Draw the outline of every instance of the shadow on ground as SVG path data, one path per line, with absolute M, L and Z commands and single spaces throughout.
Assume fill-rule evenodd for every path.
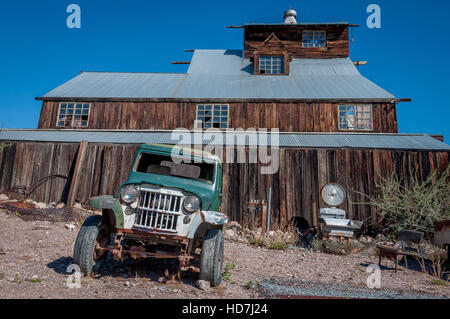
M 167 282 L 179 283 L 176 277 L 178 266 L 178 261 L 167 259 L 154 259 L 150 258 L 144 259 L 134 260 L 127 258 L 122 262 L 116 261 L 109 255 L 94 275 L 93 278 L 98 279 L 110 277 L 111 278 L 125 279 L 130 278 L 144 278 L 156 283 Z M 73 262 L 73 257 L 62 257 L 47 264 L 47 267 L 59 274 L 68 275 L 67 269 Z M 181 283 L 188 285 L 195 286 L 195 284 L 198 279 L 199 273 L 196 271 L 190 269 L 185 271 L 181 271 Z M 170 280 L 174 278 L 174 282 Z

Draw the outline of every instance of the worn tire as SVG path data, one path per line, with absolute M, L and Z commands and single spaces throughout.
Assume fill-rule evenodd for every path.
M 222 230 L 218 229 L 212 229 L 207 232 L 203 245 L 201 254 L 200 267 L 200 280 L 205 280 L 210 282 L 212 286 L 216 286 L 220 285 L 222 278 L 223 263 L 224 245 L 224 239 Z
M 90 275 L 93 271 L 97 271 L 106 257 L 106 254 L 100 258 L 94 260 L 94 251 L 95 243 L 100 234 L 100 230 L 102 225 L 102 216 L 96 215 L 87 218 L 81 227 L 75 242 L 74 249 L 73 257 L 74 263 L 80 267 L 81 272 L 86 275 Z

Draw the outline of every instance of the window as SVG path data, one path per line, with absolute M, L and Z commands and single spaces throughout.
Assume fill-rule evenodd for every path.
M 305 31 L 303 32 L 302 41 L 302 46 L 305 48 L 312 48 L 325 47 L 326 45 L 326 32 L 324 31 Z
M 339 105 L 338 109 L 339 113 L 339 130 L 373 130 L 372 113 L 372 105 Z
M 76 103 L 60 103 L 57 125 L 59 127 L 88 127 L 88 122 L 90 110 L 90 104 Z
M 186 159 L 146 153 L 145 152 L 140 155 L 138 163 L 135 170 L 136 172 L 170 176 L 174 176 L 187 179 L 192 179 L 210 183 L 214 182 L 215 170 L 215 164 L 205 162 L 201 163 L 190 164 L 180 163 Z
M 228 128 L 229 116 L 229 105 L 215 104 L 216 105 L 211 104 L 197 105 L 197 122 L 201 122 L 200 127 L 205 129 L 212 128 L 222 128 L 220 129 Z
M 262 74 L 283 74 L 284 72 L 284 57 L 282 56 L 260 56 L 259 61 L 259 73 Z

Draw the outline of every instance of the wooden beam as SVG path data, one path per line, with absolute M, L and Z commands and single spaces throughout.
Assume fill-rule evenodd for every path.
M 261 233 L 262 237 L 266 237 L 267 231 L 267 203 L 263 203 L 265 204 L 262 204 L 262 222 Z
M 172 64 L 190 64 L 190 61 L 173 61 Z
M 442 135 L 429 135 L 432 137 L 442 142 L 444 142 L 444 136 Z
M 187 49 L 189 50 L 184 50 L 184 52 L 193 52 L 196 50 L 192 49 Z
M 244 26 L 239 26 L 229 25 L 231 26 L 227 26 L 227 28 L 231 29 L 244 28 Z
M 76 158 L 76 162 L 74 172 L 72 178 L 67 201 L 67 206 L 69 207 L 73 207 L 75 203 L 75 199 L 78 189 L 81 172 L 83 168 L 83 164 L 85 159 L 88 142 L 86 141 L 81 141 L 81 142 L 78 149 L 78 153 Z
M 349 27 L 360 27 L 360 25 L 356 24 L 350 24 Z
M 353 63 L 355 66 L 364 65 L 365 65 L 369 62 L 367 61 L 353 61 Z
M 412 99 L 410 98 L 400 98 L 402 99 L 397 99 L 397 102 L 412 102 Z

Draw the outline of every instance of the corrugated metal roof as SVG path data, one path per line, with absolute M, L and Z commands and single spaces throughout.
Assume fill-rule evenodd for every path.
M 83 140 L 93 143 L 147 144 L 179 144 L 182 140 L 184 144 L 223 145 L 224 141 L 231 139 L 235 145 L 243 145 L 254 146 L 261 145 L 302 148 L 342 148 L 375 149 L 419 150 L 450 151 L 450 146 L 428 135 L 422 134 L 390 134 L 346 133 L 279 133 L 279 138 L 275 135 L 270 134 L 264 135 L 258 133 L 240 132 L 233 132 L 225 134 L 211 135 L 186 132 L 184 136 L 178 131 L 119 131 L 89 130 L 1 130 L 0 135 L 0 141 L 31 141 L 77 143 Z
M 190 66 L 186 74 L 148 73 L 121 73 L 87 72 L 83 73 L 46 94 L 44 98 L 69 98 L 146 99 L 220 99 L 307 100 L 380 101 L 392 101 L 395 97 L 361 75 L 349 58 L 337 59 L 293 59 L 290 65 L 290 75 L 282 76 L 256 76 L 252 74 L 252 66 L 250 60 L 242 58 L 242 50 L 195 50 Z
M 245 23 L 244 26 L 266 26 L 264 25 L 271 26 L 286 26 L 286 27 L 298 25 L 349 25 L 349 22 L 345 22 L 341 21 L 343 22 L 320 22 L 316 23 L 306 22 L 297 22 L 297 24 L 287 24 L 282 22 L 280 23 Z

